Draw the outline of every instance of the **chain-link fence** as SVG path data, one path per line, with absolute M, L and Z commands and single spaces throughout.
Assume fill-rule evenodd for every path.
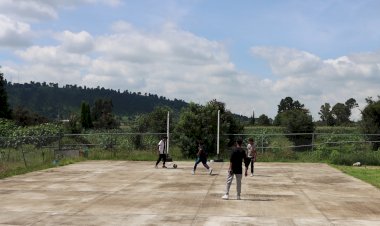
M 278 133 L 253 133 L 251 134 L 228 134 L 222 135 L 220 139 L 235 140 L 239 138 L 243 138 L 243 148 L 247 147 L 248 138 L 254 138 L 256 149 L 259 154 L 268 153 L 277 153 L 281 151 L 304 152 L 311 152 L 323 149 L 327 149 L 347 152 L 354 151 L 371 150 L 374 143 L 380 143 L 380 134 L 361 134 L 349 133 L 345 134 L 327 133 L 294 133 L 290 134 Z M 221 158 L 227 158 L 232 147 L 223 146 L 225 147 L 221 147 L 220 154 Z
M 88 134 L 62 134 L 58 136 L 20 137 L 0 137 L 0 171 L 10 167 L 29 167 L 44 164 L 53 164 L 57 163 L 63 159 L 72 158 L 111 159 L 124 159 L 151 160 L 156 158 L 157 146 L 160 139 L 167 134 L 161 133 L 90 133 Z M 324 133 L 271 134 L 269 133 L 258 133 L 254 134 L 222 134 L 219 139 L 225 139 L 223 143 L 231 145 L 235 139 L 239 137 L 244 140 L 243 147 L 246 147 L 248 138 L 254 138 L 258 153 L 279 153 L 280 151 L 295 152 L 311 152 L 325 150 L 350 151 L 371 150 L 372 144 L 380 142 L 379 134 L 346 134 Z M 220 147 L 219 156 L 217 156 L 217 150 L 209 150 L 210 154 L 210 158 L 218 157 L 227 160 L 232 146 L 225 145 Z M 176 140 L 170 139 L 170 152 L 180 159 L 181 157 L 181 148 L 176 145 Z
M 162 133 L 91 133 L 89 134 L 63 134 L 56 136 L 34 136 L 12 137 L 0 137 L 0 172 L 10 168 L 14 169 L 22 167 L 34 167 L 46 164 L 56 164 L 65 159 L 85 158 L 98 159 L 128 159 L 133 155 L 140 155 L 141 160 L 144 160 L 142 153 L 148 156 L 155 156 L 157 149 L 157 145 L 159 141 L 164 134 Z

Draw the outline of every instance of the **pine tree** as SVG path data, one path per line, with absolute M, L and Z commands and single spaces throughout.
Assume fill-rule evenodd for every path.
M 86 104 L 86 118 L 88 126 L 88 128 L 93 128 L 93 125 L 91 117 L 90 105 L 88 104 Z
M 255 125 L 255 114 L 253 110 L 252 114 L 252 118 L 251 116 L 250 123 L 251 125 Z
M 8 101 L 6 90 L 5 88 L 6 84 L 6 80 L 4 80 L 3 75 L 3 74 L 0 70 L 0 118 L 5 118 L 10 119 L 11 117 L 11 110 L 9 106 Z
M 93 126 L 91 118 L 90 107 L 86 102 L 82 102 L 81 107 L 81 123 L 82 127 L 86 129 L 94 127 Z

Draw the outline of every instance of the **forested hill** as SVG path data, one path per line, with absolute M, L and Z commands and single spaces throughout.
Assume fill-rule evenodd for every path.
M 12 108 L 21 106 L 46 117 L 53 119 L 65 119 L 73 112 L 79 112 L 82 101 L 85 101 L 91 105 L 98 99 L 111 99 L 113 104 L 113 113 L 120 116 L 129 115 L 129 116 L 138 114 L 151 112 L 157 106 L 168 106 L 175 111 L 179 111 L 182 107 L 187 106 L 187 103 L 179 99 L 170 100 L 164 97 L 148 93 L 138 93 L 126 91 L 119 91 L 97 87 L 98 88 L 90 88 L 73 85 L 67 85 L 60 87 L 55 83 L 47 83 L 31 82 L 22 84 L 16 83 L 6 83 L 6 89 L 8 97 L 8 101 Z

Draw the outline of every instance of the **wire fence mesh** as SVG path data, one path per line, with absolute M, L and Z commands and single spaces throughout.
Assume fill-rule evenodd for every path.
M 27 167 L 44 164 L 56 163 L 62 159 L 69 158 L 77 158 L 108 159 L 112 158 L 123 159 L 127 159 L 132 155 L 137 155 L 143 153 L 147 155 L 146 159 L 150 159 L 155 158 L 158 141 L 167 133 L 124 133 L 105 132 L 101 133 L 73 134 L 62 134 L 58 136 L 38 136 L 8 137 L 0 137 L 0 170 L 10 165 L 20 167 Z M 249 134 L 224 134 L 220 135 L 220 139 L 228 140 L 224 143 L 229 145 L 220 146 L 219 155 L 216 150 L 209 150 L 210 156 L 224 159 L 228 158 L 231 148 L 231 142 L 238 138 L 242 138 L 244 142 L 243 146 L 246 147 L 248 138 L 252 137 L 255 141 L 258 153 L 276 153 L 280 151 L 299 152 L 311 152 L 322 149 L 331 148 L 340 151 L 349 151 L 370 150 L 373 143 L 380 143 L 379 134 L 359 134 L 353 133 L 349 134 L 323 133 L 295 133 L 291 134 L 275 133 L 251 133 Z M 176 144 L 176 139 L 169 139 L 171 150 L 175 152 L 177 158 L 181 158 L 181 150 Z

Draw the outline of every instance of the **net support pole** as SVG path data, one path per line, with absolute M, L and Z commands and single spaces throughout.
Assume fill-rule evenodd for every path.
M 168 110 L 167 117 L 167 154 L 169 154 L 169 145 L 170 141 L 169 143 L 170 139 L 169 136 L 170 134 L 169 127 L 170 129 L 169 125 L 170 127 L 169 121 L 170 117 L 170 113 Z
M 218 110 L 217 126 L 217 155 L 219 160 L 220 158 L 220 149 L 219 145 L 220 141 L 219 138 L 220 140 L 219 136 L 220 130 L 220 110 Z

